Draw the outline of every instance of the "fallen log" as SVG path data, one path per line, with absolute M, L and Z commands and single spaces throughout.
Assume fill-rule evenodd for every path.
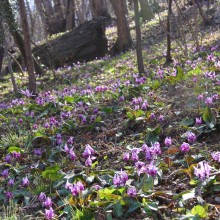
M 82 24 L 78 27 L 71 31 L 66 33 L 61 36 L 49 41 L 45 43 L 34 47 L 32 52 L 37 59 L 39 63 L 47 67 L 53 68 L 57 68 L 63 66 L 67 64 L 71 64 L 79 62 L 84 62 L 92 60 L 98 57 L 103 57 L 108 51 L 108 44 L 107 39 L 105 33 L 105 18 L 99 17 L 86 22 Z M 13 62 L 13 68 L 14 70 L 18 69 L 17 64 Z M 16 59 L 20 62 L 22 61 L 20 56 Z
M 40 46 L 33 49 L 33 54 L 34 52 L 35 57 L 39 57 L 39 62 L 46 66 L 50 66 L 52 64 L 53 67 L 59 67 L 65 64 L 72 64 L 72 63 L 88 61 L 97 58 L 95 57 L 100 57 L 104 56 L 107 52 L 108 48 L 107 39 L 105 35 L 105 22 L 104 18 L 100 17 L 81 24 L 80 26 L 69 32 L 63 35 Z

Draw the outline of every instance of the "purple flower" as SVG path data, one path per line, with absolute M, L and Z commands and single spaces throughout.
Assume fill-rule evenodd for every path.
M 147 171 L 147 172 L 149 176 L 155 177 L 157 173 L 157 167 L 153 164 L 153 160 L 149 165 Z
M 22 94 L 29 98 L 33 96 L 34 96 L 33 93 L 28 90 L 29 89 L 23 90 L 21 88 L 21 94 Z
M 97 184 L 95 185 L 93 185 L 92 188 L 95 188 L 93 189 L 97 190 L 101 189 L 101 186 Z
M 74 140 L 74 136 L 73 138 L 72 136 L 68 139 L 67 144 L 72 145 L 73 145 Z
M 154 113 L 151 113 L 150 115 L 150 119 L 155 119 L 156 117 Z
M 13 198 L 13 193 L 8 191 L 8 192 L 5 193 L 5 195 L 8 200 L 12 198 Z
M 120 176 L 117 174 L 115 174 L 113 178 L 113 184 L 118 187 L 119 185 L 120 187 L 121 181 Z
M 123 160 L 125 161 L 129 161 L 130 156 L 131 155 L 127 152 L 123 154 Z
M 95 151 L 94 150 L 88 143 L 85 147 L 85 149 L 83 153 L 83 157 L 86 158 L 92 155 L 92 153 L 93 155 Z
M 44 126 L 47 130 L 50 126 L 50 125 L 47 121 L 44 125 Z
M 129 197 L 135 197 L 137 195 L 137 191 L 135 187 L 133 186 L 127 189 L 127 193 Z
M 72 148 L 70 149 L 69 150 L 69 155 L 71 160 L 76 160 L 77 156 L 75 154 L 73 150 L 73 148 Z
M 73 196 L 77 196 L 78 195 L 80 191 L 79 187 L 78 187 L 75 183 L 71 189 L 70 187 L 70 190 Z
M 168 148 L 172 143 L 172 141 L 171 137 L 166 137 L 164 143 Z
M 207 97 L 205 100 L 205 104 L 208 105 L 212 104 L 213 102 L 213 101 L 212 97 Z
M 89 156 L 85 162 L 85 166 L 90 167 L 92 166 L 92 160 L 90 156 Z
M 73 184 L 72 184 L 67 181 L 66 185 L 65 183 L 65 188 L 71 190 L 73 188 Z
M 17 159 L 21 157 L 21 153 L 20 152 L 16 152 L 15 151 L 11 152 L 12 157 Z
M 158 155 L 162 154 L 161 153 L 160 144 L 159 142 L 156 142 L 151 146 L 150 151 L 151 149 L 151 154 L 155 156 Z
M 68 147 L 66 143 L 64 146 L 64 152 L 69 153 L 70 149 Z
M 140 161 L 137 161 L 135 164 L 135 165 L 137 172 L 137 173 L 139 177 L 142 172 L 143 174 L 143 169 L 145 165 L 145 163 Z
M 120 175 L 121 182 L 121 186 L 126 184 L 127 179 L 128 181 L 128 176 L 126 172 L 121 170 Z
M 42 154 L 42 149 L 38 148 L 34 149 L 34 154 L 37 156 L 41 156 Z
M 197 126 L 198 125 L 202 124 L 202 118 L 200 117 L 198 118 L 197 116 L 196 121 Z
M 180 147 L 180 149 L 182 153 L 186 153 L 189 152 L 190 148 L 190 145 L 187 143 L 185 142 L 184 141 Z
M 148 104 L 146 100 L 145 103 L 144 101 L 141 107 L 142 110 L 146 110 L 148 108 Z
M 84 186 L 81 181 L 78 181 L 76 184 L 76 185 L 80 191 L 83 191 L 84 190 Z
M 18 121 L 21 125 L 23 123 L 23 119 L 21 118 L 20 117 Z
M 55 217 L 54 211 L 52 207 L 51 206 L 49 210 L 47 209 L 45 209 L 45 215 L 46 219 L 51 220 L 49 219 L 53 219 L 54 215 Z
M 46 194 L 43 192 L 41 192 L 38 198 L 41 202 L 44 202 L 46 199 Z
M 5 178 L 7 178 L 9 176 L 9 172 L 8 169 L 4 169 L 2 173 L 0 174 Z
M 14 179 L 10 179 L 8 182 L 9 187 L 10 186 L 13 186 L 14 184 Z
M 193 132 L 189 131 L 188 133 L 187 131 L 187 140 L 190 142 L 194 142 L 196 140 L 196 136 Z
M 203 94 L 199 94 L 197 98 L 199 100 L 203 100 L 204 96 Z
M 27 177 L 27 176 L 23 178 L 22 181 L 22 186 L 28 186 L 30 182 L 29 181 Z
M 209 177 L 210 173 L 210 165 L 209 167 L 208 162 L 204 161 L 202 161 L 198 163 L 196 168 L 195 166 L 194 169 L 194 174 L 202 181 L 206 180 L 205 179 Z
M 217 152 L 213 152 L 211 155 L 214 160 L 220 162 L 220 153 L 218 150 Z
M 163 122 L 164 120 L 164 116 L 162 115 L 161 114 L 158 118 L 159 123 L 160 122 Z
M 52 206 L 52 201 L 50 197 L 47 197 L 43 203 L 45 207 L 49 207 L 48 208 Z

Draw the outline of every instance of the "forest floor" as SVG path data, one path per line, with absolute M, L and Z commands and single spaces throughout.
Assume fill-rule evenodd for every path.
M 2 219 L 49 219 L 47 209 L 52 213 L 54 219 L 171 219 L 220 219 L 220 213 L 220 114 L 219 88 L 220 82 L 220 46 L 219 42 L 220 32 L 219 27 L 212 25 L 202 29 L 202 44 L 196 51 L 190 33 L 187 35 L 189 55 L 186 59 L 174 41 L 172 51 L 173 63 L 165 66 L 166 35 L 157 19 L 142 25 L 144 50 L 143 54 L 146 71 L 146 76 L 139 76 L 136 63 L 136 52 L 132 50 L 114 58 L 108 57 L 90 62 L 77 64 L 57 69 L 54 78 L 51 72 L 37 80 L 39 92 L 38 98 L 33 99 L 26 89 L 27 76 L 16 75 L 17 84 L 23 89 L 18 98 L 12 94 L 9 77 L 1 79 L 0 123 L 0 170 L 2 174 L 0 178 L 0 199 Z M 116 38 L 116 27 L 107 28 L 107 36 L 111 44 Z M 47 200 L 38 197 L 41 192 L 45 193 Z M 52 205 L 48 204 L 48 198 L 52 198 Z

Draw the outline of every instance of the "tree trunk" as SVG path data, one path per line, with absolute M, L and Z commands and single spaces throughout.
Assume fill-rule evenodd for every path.
M 29 91 L 33 93 L 34 94 L 36 94 L 37 90 L 36 83 L 36 78 L 34 70 L 34 61 L 32 55 L 31 42 L 29 28 L 25 6 L 24 0 L 18 0 L 19 5 L 19 9 L 21 18 L 21 23 L 23 31 L 24 39 L 24 45 L 25 53 L 27 64 L 28 77 L 29 87 Z
M 167 49 L 166 58 L 166 62 L 167 64 L 172 62 L 171 51 L 171 29 L 170 24 L 171 16 L 172 4 L 172 0 L 168 0 L 168 9 L 167 24 Z
M 75 28 L 75 0 L 67 0 L 66 11 L 66 30 L 72 30 L 73 28 L 74 26 Z
M 17 27 L 17 23 L 16 23 L 12 9 L 10 5 L 9 0 L 5 0 L 4 2 L 0 2 L 1 5 L 0 5 L 5 14 L 4 15 L 4 19 L 6 22 L 9 28 L 9 30 L 12 36 L 20 51 L 24 61 L 24 65 L 27 66 L 27 61 L 25 53 L 24 45 L 24 41 L 21 35 L 18 31 Z M 39 66 L 37 62 L 34 62 L 36 73 L 40 75 L 43 75 L 43 71 L 41 67 Z
M 110 14 L 108 13 L 107 6 L 105 0 L 90 0 L 92 14 L 93 18 L 96 17 L 102 16 L 105 17 L 110 20 L 111 18 Z
M 54 17 L 54 20 L 56 24 L 59 24 L 61 20 L 62 20 L 64 19 L 62 7 L 60 0 L 53 0 L 54 4 L 54 15 L 53 13 Z
M 45 35 L 50 35 L 52 34 L 50 30 L 50 24 L 47 16 L 45 12 L 44 11 L 43 5 L 41 0 L 35 0 L 35 2 L 36 8 L 41 18 L 43 24 Z
M 147 21 L 148 21 L 154 18 L 154 15 L 149 5 L 148 1 L 144 0 L 138 0 L 140 1 L 141 11 L 141 16 L 144 22 Z
M 143 74 L 145 72 L 144 69 L 143 59 L 142 50 L 142 41 L 141 37 L 140 20 L 140 15 L 139 11 L 138 0 L 134 0 L 135 19 L 136 35 L 136 44 L 137 58 L 139 74 Z
M 0 73 L 1 75 L 2 63 L 3 65 L 4 51 L 4 42 L 5 38 L 4 29 L 2 22 L 0 22 Z M 2 20 L 2 18 L 0 15 L 0 19 Z
M 117 41 L 113 47 L 112 46 L 111 53 L 114 54 L 120 53 L 126 51 L 132 47 L 132 42 L 130 32 L 127 21 L 125 13 L 125 6 L 124 1 L 112 0 L 110 0 L 111 2 L 116 15 L 117 21 L 117 30 L 118 36 Z
M 201 5 L 199 1 L 200 0 L 195 0 L 198 8 L 203 21 L 203 25 L 205 26 L 210 24 L 210 21 L 209 20 L 204 13 Z

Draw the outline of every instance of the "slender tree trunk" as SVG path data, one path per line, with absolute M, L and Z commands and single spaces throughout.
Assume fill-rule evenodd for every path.
M 118 37 L 117 41 L 111 50 L 111 52 L 112 54 L 124 52 L 131 48 L 132 46 L 132 41 L 129 28 L 128 25 L 125 12 L 125 6 L 124 1 L 112 0 L 110 0 L 114 9 L 117 20 L 117 29 Z
M 142 41 L 141 36 L 140 19 L 140 15 L 139 11 L 138 0 L 134 0 L 135 19 L 136 35 L 136 44 L 137 58 L 139 74 L 143 74 L 145 72 L 144 69 L 143 59 L 142 50 Z
M 70 30 L 74 28 L 72 27 L 75 27 L 75 0 L 67 0 L 66 11 L 66 30 Z
M 27 64 L 29 86 L 29 91 L 33 93 L 34 94 L 36 94 L 37 90 L 36 83 L 36 78 L 34 68 L 34 61 L 32 55 L 31 42 L 28 21 L 27 22 L 27 17 L 24 0 L 18 0 L 20 13 L 21 18 L 21 22 L 23 31 L 24 39 L 25 44 L 24 45 L 26 58 Z
M 2 22 L 0 22 L 0 73 L 1 75 L 2 63 L 3 65 L 4 51 L 4 42 L 5 38 L 4 29 Z M 0 15 L 0 19 L 2 20 L 2 18 Z
M 167 24 L 167 50 L 166 59 L 166 63 L 170 63 L 172 62 L 171 51 L 171 29 L 170 24 L 171 16 L 172 4 L 172 0 L 168 0 L 168 9 Z
M 27 58 L 26 60 L 24 41 L 20 33 L 18 32 L 17 25 L 16 21 L 15 21 L 13 12 L 10 5 L 9 0 L 5 0 L 4 2 L 0 2 L 1 4 L 1 6 L 5 13 L 4 18 L 9 28 L 9 30 L 12 36 L 20 51 L 22 57 L 24 61 L 24 65 L 27 66 Z M 35 69 L 37 74 L 42 75 L 43 75 L 43 71 L 42 69 L 37 62 L 34 61 Z
M 204 13 L 201 5 L 199 1 L 200 0 L 195 0 L 198 8 L 203 21 L 203 25 L 205 26 L 210 24 L 210 22 L 207 17 L 206 17 Z

